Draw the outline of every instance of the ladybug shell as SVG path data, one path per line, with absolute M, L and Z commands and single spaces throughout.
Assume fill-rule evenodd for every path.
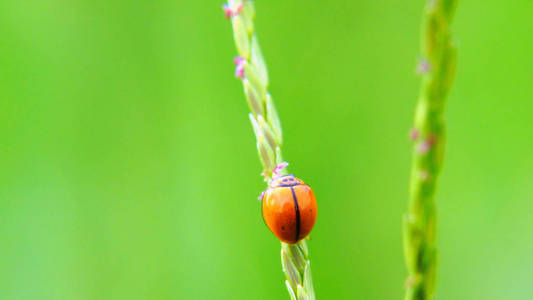
M 268 228 L 283 242 L 291 244 L 297 243 L 308 235 L 314 226 L 317 214 L 317 208 L 316 199 L 311 188 L 301 180 L 291 175 L 275 178 L 265 193 L 262 202 L 262 210 L 263 218 Z

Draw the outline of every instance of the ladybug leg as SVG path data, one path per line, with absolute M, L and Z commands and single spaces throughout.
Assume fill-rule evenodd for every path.
M 263 200 L 265 192 L 264 190 L 257 199 L 261 201 L 262 200 Z

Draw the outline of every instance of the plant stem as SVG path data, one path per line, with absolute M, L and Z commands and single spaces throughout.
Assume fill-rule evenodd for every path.
M 450 26 L 457 0 L 429 0 L 426 5 L 422 27 L 423 32 L 421 48 L 422 56 L 418 70 L 422 77 L 422 84 L 415 114 L 414 127 L 410 137 L 415 141 L 410 182 L 410 194 L 407 213 L 404 217 L 404 254 L 408 273 L 405 300 L 429 300 L 434 298 L 437 264 L 436 233 L 436 212 L 435 195 L 437 184 L 437 179 L 443 163 L 445 139 L 445 129 L 443 117 L 446 99 L 454 78 L 456 59 L 456 50 L 451 39 Z
M 239 56 L 235 59 L 236 69 L 235 75 L 242 80 L 246 98 L 251 111 L 249 115 L 256 137 L 259 157 L 264 169 L 263 175 L 268 184 L 272 179 L 273 173 L 277 166 L 283 163 L 281 152 L 282 140 L 282 130 L 278 115 L 271 96 L 268 92 L 268 75 L 265 62 L 260 49 L 254 26 L 255 9 L 251 0 L 228 0 L 228 4 L 223 6 L 227 17 L 231 18 L 235 43 Z M 312 281 L 310 263 L 306 242 L 303 240 L 294 245 L 281 243 L 281 257 L 283 269 L 286 277 L 286 284 L 290 297 L 295 300 L 305 299 L 314 300 L 315 296 Z M 282 169 L 279 174 L 282 175 L 286 174 L 286 169 Z

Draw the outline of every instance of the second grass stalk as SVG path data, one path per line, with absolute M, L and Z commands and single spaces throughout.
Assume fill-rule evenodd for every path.
M 408 275 L 406 286 L 405 300 L 427 300 L 434 299 L 437 266 L 436 231 L 436 208 L 435 197 L 438 176 L 442 167 L 444 154 L 445 136 L 444 111 L 446 99 L 454 78 L 456 62 L 456 50 L 452 41 L 450 27 L 457 0 L 429 0 L 426 5 L 422 27 L 422 41 L 421 48 L 422 56 L 419 63 L 418 71 L 422 77 L 422 84 L 415 114 L 414 127 L 411 133 L 411 138 L 415 142 L 413 154 L 409 194 L 408 211 L 404 218 L 404 252 Z

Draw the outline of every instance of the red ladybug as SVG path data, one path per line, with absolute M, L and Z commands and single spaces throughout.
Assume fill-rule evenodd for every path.
M 317 214 L 317 208 L 316 199 L 311 188 L 301 180 L 292 175 L 286 175 L 274 179 L 264 194 L 262 200 L 262 210 L 263 218 L 267 226 L 281 241 L 291 244 L 295 244 L 308 235 L 314 226 Z

